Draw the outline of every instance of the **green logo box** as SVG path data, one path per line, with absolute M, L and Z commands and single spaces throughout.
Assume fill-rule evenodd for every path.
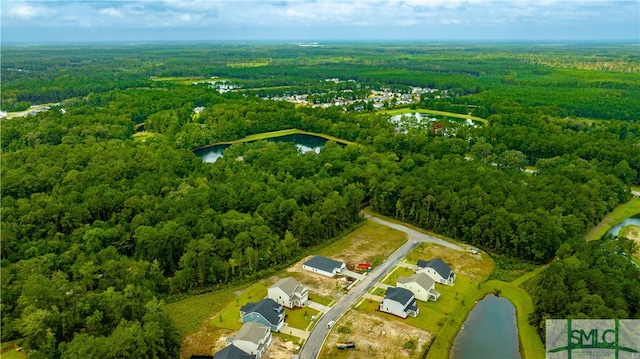
M 575 319 L 555 320 L 546 320 L 546 359 L 592 359 L 640 359 L 640 320 L 634 319 L 597 319 L 581 320 Z

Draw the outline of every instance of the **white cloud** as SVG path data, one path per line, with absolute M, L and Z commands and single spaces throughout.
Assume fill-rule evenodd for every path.
M 41 6 L 35 6 L 28 3 L 13 3 L 8 10 L 8 15 L 22 20 L 30 20 L 36 18 L 48 16 L 52 14 L 54 10 Z
M 121 10 L 115 8 L 109 7 L 111 8 L 105 8 L 100 10 L 99 12 L 101 15 L 105 15 L 118 18 L 124 18 L 125 16 L 122 12 Z

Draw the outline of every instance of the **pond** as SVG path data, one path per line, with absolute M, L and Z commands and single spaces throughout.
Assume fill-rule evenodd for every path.
M 432 126 L 436 123 L 449 122 L 449 123 L 462 124 L 472 127 L 477 127 L 483 123 L 481 122 L 473 120 L 447 116 L 415 112 L 413 113 L 406 113 L 392 116 L 389 120 L 401 128 L 408 129 L 417 127 Z
M 640 226 L 640 214 L 637 214 L 633 216 L 628 218 L 612 227 L 606 234 L 610 234 L 614 236 L 617 236 L 620 230 L 626 226 L 630 225 L 639 226 Z
M 296 145 L 300 153 L 304 153 L 312 151 L 318 153 L 328 140 L 324 138 L 316 136 L 304 134 L 293 134 L 284 136 L 268 138 L 267 141 L 274 142 L 290 142 Z M 195 150 L 194 152 L 198 157 L 202 158 L 204 162 L 212 163 L 223 156 L 223 151 L 231 145 L 229 144 L 221 144 Z
M 477 303 L 476 307 L 472 310 L 455 340 L 450 357 L 454 359 L 515 358 L 520 358 L 518 332 L 515 307 L 508 299 L 489 295 Z

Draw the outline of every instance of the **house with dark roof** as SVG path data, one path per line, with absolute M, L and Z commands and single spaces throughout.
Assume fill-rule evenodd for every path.
M 419 313 L 419 309 L 414 295 L 410 290 L 396 287 L 388 287 L 383 300 L 379 306 L 379 310 L 385 312 L 404 318 L 409 316 L 416 317 Z
M 291 277 L 281 279 L 272 286 L 268 288 L 268 293 L 267 297 L 288 308 L 303 307 L 308 298 L 308 289 Z
M 336 274 L 341 272 L 346 269 L 345 263 L 321 256 L 316 255 L 306 261 L 303 265 L 303 269 L 330 277 L 334 277 Z
M 428 261 L 420 260 L 417 262 L 417 266 L 416 273 L 425 273 L 436 282 L 439 283 L 449 285 L 453 285 L 456 277 L 449 266 L 444 261 L 439 258 L 436 258 Z
M 424 273 L 416 273 L 408 277 L 398 277 L 396 285 L 398 287 L 410 290 L 414 295 L 416 299 L 425 302 L 429 300 L 436 301 L 441 294 L 435 290 L 435 281 L 426 274 Z
M 254 354 L 250 354 L 246 353 L 241 349 L 233 345 L 230 345 L 217 352 L 212 358 L 215 359 L 257 359 L 257 356 Z
M 265 325 L 272 331 L 279 331 L 284 323 L 285 312 L 282 305 L 277 303 L 272 299 L 267 298 L 257 302 L 251 302 L 241 307 L 240 312 L 242 323 L 255 322 Z
M 270 345 L 272 338 L 271 329 L 257 322 L 249 322 L 244 324 L 236 336 L 230 336 L 226 338 L 227 345 L 236 347 L 240 349 L 245 353 L 255 355 L 258 359 L 262 357 L 264 353 Z

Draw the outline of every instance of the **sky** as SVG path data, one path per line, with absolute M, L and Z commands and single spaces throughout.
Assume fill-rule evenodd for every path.
M 634 41 L 640 43 L 640 0 L 584 0 L 391 0 L 387 1 L 333 0 L 257 1 L 229 0 L 187 0 L 143 1 L 43 0 L 39 1 L 19 0 L 1 0 L 0 5 L 0 39 L 4 43 L 201 41 L 296 41 L 300 42 L 345 41 L 516 41 L 520 40 L 565 41 Z

